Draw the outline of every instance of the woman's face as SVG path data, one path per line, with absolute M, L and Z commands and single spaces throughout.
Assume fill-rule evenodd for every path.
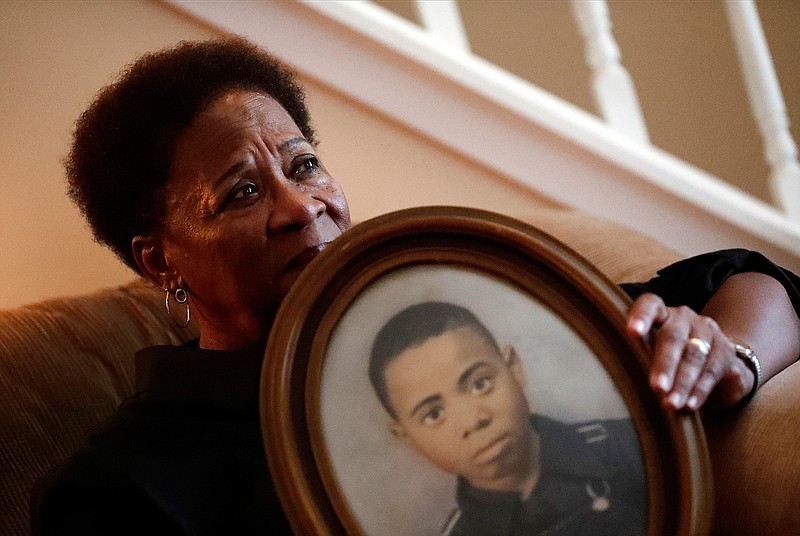
M 314 149 L 282 106 L 270 97 L 250 91 L 232 91 L 210 103 L 177 138 L 166 191 L 166 219 L 160 242 L 166 267 L 190 293 L 193 316 L 200 322 L 202 347 L 228 349 L 244 348 L 264 341 L 278 305 L 305 266 L 328 244 L 350 226 L 349 209 L 340 186 L 320 163 Z

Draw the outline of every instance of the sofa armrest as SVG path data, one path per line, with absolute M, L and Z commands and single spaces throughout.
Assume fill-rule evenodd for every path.
M 798 438 L 800 434 L 800 363 L 796 363 L 767 381 L 747 407 L 726 414 L 714 413 L 705 416 L 704 423 L 712 461 L 712 468 L 715 484 L 714 519 L 713 534 L 741 536 L 775 534 L 786 535 L 800 533 L 800 463 L 798 459 Z
M 712 533 L 716 536 L 752 536 L 768 534 L 800 534 L 800 464 L 797 460 L 797 439 L 800 435 L 800 363 L 796 363 L 765 384 L 747 407 L 727 413 L 711 412 L 704 417 L 704 426 L 709 447 L 714 485 L 714 508 Z M 555 210 L 542 212 L 525 219 L 561 240 L 593 263 L 613 281 L 618 282 L 648 280 L 660 268 L 679 260 L 682 256 L 638 232 L 576 212 Z

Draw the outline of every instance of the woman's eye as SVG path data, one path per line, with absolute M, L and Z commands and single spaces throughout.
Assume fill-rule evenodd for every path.
M 232 196 L 232 200 L 248 198 L 256 194 L 258 190 L 257 186 L 253 183 L 246 183 L 239 188 L 234 191 L 234 195 Z
M 422 420 L 423 424 L 428 425 L 433 425 L 439 422 L 443 416 L 443 409 L 439 407 L 435 407 L 425 413 Z
M 303 157 L 294 173 L 296 174 L 313 173 L 321 166 L 317 157 L 312 155 L 307 156 Z
M 220 212 L 226 210 L 230 205 L 234 207 L 241 203 L 257 198 L 259 191 L 259 187 L 255 182 L 249 181 L 244 181 L 234 187 L 223 200 L 216 212 Z
M 493 386 L 493 377 L 489 376 L 480 376 L 473 381 L 471 390 L 473 394 L 479 395 L 486 394 L 490 392 Z

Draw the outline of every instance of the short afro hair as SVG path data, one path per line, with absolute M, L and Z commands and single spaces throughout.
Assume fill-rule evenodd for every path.
M 164 188 L 168 180 L 173 148 L 177 137 L 211 101 L 231 90 L 251 90 L 271 96 L 287 111 L 309 142 L 316 143 L 303 90 L 292 71 L 271 54 L 242 38 L 227 37 L 205 41 L 179 43 L 173 47 L 144 55 L 124 70 L 116 81 L 102 89 L 93 102 L 76 122 L 72 147 L 65 161 L 69 195 L 87 219 L 97 241 L 108 246 L 129 267 L 140 273 L 130 245 L 134 236 L 153 234 L 162 225 L 165 214 Z
M 500 349 L 496 339 L 481 321 L 469 309 L 447 302 L 423 302 L 405 308 L 390 319 L 379 331 L 373 343 L 369 363 L 369 378 L 375 392 L 382 405 L 392 418 L 397 419 L 396 411 L 391 403 L 386 383 L 385 372 L 390 363 L 407 349 L 419 346 L 429 339 L 461 327 L 469 327 L 500 354 Z

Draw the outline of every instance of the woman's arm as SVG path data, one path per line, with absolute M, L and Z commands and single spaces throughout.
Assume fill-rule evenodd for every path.
M 698 315 L 687 306 L 668 307 L 660 297 L 647 293 L 637 298 L 629 314 L 628 328 L 632 335 L 647 339 L 653 345 L 654 357 L 650 380 L 653 389 L 662 396 L 665 405 L 677 409 L 697 409 L 708 401 L 710 406 L 724 408 L 735 406 L 751 391 L 755 378 L 753 373 L 736 354 L 728 336 L 743 341 L 753 349 L 762 365 L 762 383 L 796 361 L 800 355 L 800 320 L 784 286 L 770 275 L 754 272 L 732 274 L 719 286 Z M 692 336 L 712 343 L 710 353 L 706 356 L 694 345 L 686 343 Z
M 731 277 L 720 288 L 701 313 L 715 319 L 727 336 L 746 342 L 753 349 L 761 364 L 762 372 L 762 383 L 795 362 L 800 356 L 800 320 L 784 288 L 775 279 L 760 273 L 743 273 Z M 728 394 L 728 387 L 721 382 L 714 392 L 714 397 L 721 396 L 724 402 L 735 393 Z

